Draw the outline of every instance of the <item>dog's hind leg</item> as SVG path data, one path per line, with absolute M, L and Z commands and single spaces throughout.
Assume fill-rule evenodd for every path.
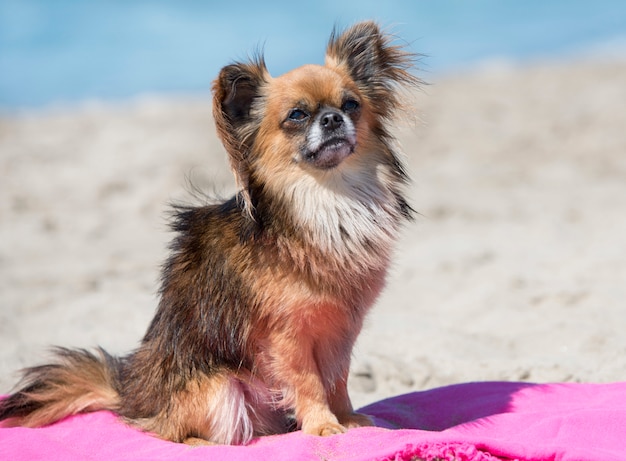
M 287 426 L 283 413 L 272 406 L 270 394 L 261 386 L 257 386 L 248 375 L 238 374 L 225 370 L 208 376 L 202 375 L 188 382 L 184 390 L 178 392 L 172 396 L 168 406 L 153 417 L 130 422 L 163 438 L 192 445 L 215 444 L 246 444 L 256 436 L 286 432 Z

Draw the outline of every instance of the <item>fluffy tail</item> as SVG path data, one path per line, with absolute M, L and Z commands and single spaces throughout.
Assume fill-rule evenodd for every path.
M 118 408 L 120 399 L 117 389 L 117 377 L 120 364 L 119 360 L 111 356 L 102 349 L 98 349 L 96 354 L 83 350 L 74 350 L 57 347 L 54 351 L 56 358 L 55 363 L 26 369 L 19 385 L 20 389 L 7 398 L 0 401 L 0 420 L 8 420 L 8 424 L 30 427 L 37 427 L 47 425 L 73 414 L 104 409 L 114 410 Z

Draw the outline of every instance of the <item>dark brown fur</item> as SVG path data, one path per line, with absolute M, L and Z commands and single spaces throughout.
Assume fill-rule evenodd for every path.
M 124 358 L 113 358 L 100 349 L 96 355 L 82 350 L 58 349 L 56 363 L 27 369 L 19 390 L 0 403 L 0 419 L 24 426 L 45 426 L 73 413 L 106 409 L 115 411 L 128 422 L 167 440 L 180 441 L 201 439 L 218 443 L 245 443 L 256 436 L 287 431 L 296 426 L 308 433 L 322 435 L 342 432 L 351 427 L 370 424 L 368 417 L 354 413 L 346 390 L 351 351 L 365 316 L 383 286 L 392 244 L 400 224 L 412 214 L 401 192 L 407 180 L 386 125 L 399 105 L 396 85 L 418 83 L 408 72 L 412 56 L 391 44 L 374 23 L 364 22 L 330 38 L 325 66 L 308 66 L 272 80 L 261 59 L 229 65 L 221 71 L 213 86 L 215 121 L 241 192 L 234 198 L 219 204 L 176 209 L 173 227 L 178 234 L 171 247 L 173 253 L 164 266 L 159 307 L 139 348 Z M 314 121 L 324 107 L 340 114 L 357 135 L 353 151 L 333 169 L 306 163 L 304 153 L 309 147 Z M 286 111 L 296 104 L 310 112 L 311 122 L 301 123 L 285 117 Z M 358 102 L 358 108 L 344 102 L 351 98 Z

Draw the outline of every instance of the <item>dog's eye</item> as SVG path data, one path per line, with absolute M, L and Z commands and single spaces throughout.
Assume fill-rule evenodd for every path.
M 353 99 L 347 99 L 343 104 L 341 109 L 345 112 L 352 112 L 358 109 L 359 107 L 359 102 Z
M 299 122 L 303 121 L 309 117 L 309 114 L 308 114 L 304 111 L 300 109 L 293 109 L 289 112 L 288 119 L 291 121 L 295 121 Z

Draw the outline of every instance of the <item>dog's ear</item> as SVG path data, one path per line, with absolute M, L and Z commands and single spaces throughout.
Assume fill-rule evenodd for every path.
M 326 66 L 344 69 L 357 85 L 362 93 L 370 99 L 372 108 L 379 116 L 388 117 L 399 104 L 395 85 L 402 85 L 413 86 L 420 81 L 409 72 L 414 63 L 415 55 L 404 50 L 399 46 L 391 44 L 392 36 L 383 34 L 377 24 L 371 21 L 366 21 L 354 25 L 338 36 L 336 28 L 332 33 L 326 51 Z
M 244 208 L 250 215 L 252 211 L 249 190 L 249 154 L 253 144 L 260 121 L 260 116 L 256 115 L 263 88 L 269 78 L 263 57 L 259 54 L 252 61 L 245 63 L 235 63 L 222 68 L 217 78 L 213 83 L 213 112 L 218 134 L 228 153 L 231 167 L 241 192 Z

